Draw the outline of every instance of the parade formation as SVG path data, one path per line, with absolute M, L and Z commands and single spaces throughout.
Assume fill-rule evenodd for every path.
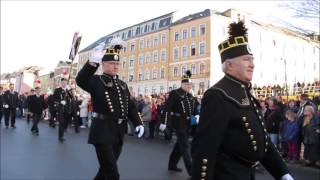
M 228 37 L 217 46 L 221 60 L 221 65 L 224 76 L 217 83 L 198 94 L 193 92 L 192 71 L 187 68 L 179 79 L 180 86 L 167 92 L 158 94 L 134 95 L 126 82 L 119 77 L 119 70 L 123 60 L 121 53 L 126 45 L 122 38 L 116 37 L 96 45 L 88 56 L 84 65 L 77 73 L 75 80 L 77 89 L 71 86 L 68 78 L 61 78 L 58 85 L 51 94 L 41 94 L 41 86 L 36 86 L 29 92 L 21 95 L 14 91 L 15 84 L 10 83 L 7 90 L 0 86 L 0 113 L 1 133 L 7 133 L 11 127 L 14 131 L 22 127 L 16 126 L 16 117 L 27 122 L 32 122 L 30 137 L 41 137 L 43 133 L 38 123 L 47 123 L 48 129 L 57 131 L 57 145 L 65 146 L 74 140 L 65 135 L 71 126 L 77 135 L 84 129 L 89 129 L 87 143 L 95 149 L 91 151 L 95 156 L 99 166 L 92 180 L 118 180 L 122 178 L 118 159 L 124 154 L 133 150 L 125 146 L 125 136 L 135 136 L 141 141 L 159 139 L 174 143 L 173 148 L 170 154 L 166 154 L 167 159 L 157 159 L 166 163 L 162 170 L 172 173 L 186 172 L 186 179 L 199 180 L 256 180 L 256 172 L 263 168 L 276 180 L 293 180 L 297 179 L 287 164 L 300 164 L 304 167 L 320 168 L 320 96 L 316 94 L 301 93 L 298 99 L 287 101 L 278 95 L 266 97 L 257 97 L 253 92 L 252 80 L 255 67 L 254 56 L 249 43 L 248 30 L 244 22 L 239 20 L 228 25 Z M 72 50 L 74 57 L 80 42 L 75 40 L 75 46 Z M 145 154 L 141 159 L 153 158 Z M 142 151 L 146 147 L 141 146 L 138 150 Z M 163 179 L 163 177 L 154 177 L 154 179 Z M 136 179 L 134 173 L 131 179 Z M 185 167 L 178 167 L 181 163 Z

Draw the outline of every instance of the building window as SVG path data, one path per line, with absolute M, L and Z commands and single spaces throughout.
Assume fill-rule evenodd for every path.
M 201 24 L 203 25 L 200 25 L 200 35 L 204 35 L 206 30 L 206 28 L 205 24 Z
M 135 49 L 135 44 L 133 42 L 130 47 L 130 51 L 133 52 Z
M 124 31 L 122 34 L 122 39 L 126 39 L 126 33 Z
M 149 64 L 150 62 L 150 53 L 147 53 L 146 56 L 146 64 Z
M 182 39 L 187 39 L 187 33 L 188 31 L 187 30 L 183 30 L 183 34 Z
M 140 41 L 140 49 L 143 49 L 144 47 L 144 40 L 142 38 Z
M 165 49 L 161 51 L 161 60 L 164 61 L 166 60 L 166 50 Z
M 141 71 L 139 71 L 138 76 L 138 80 L 141 81 L 143 80 L 143 76 Z
M 173 75 L 174 77 L 178 77 L 178 67 L 174 67 L 173 71 Z
M 157 70 L 155 68 L 153 71 L 153 80 L 157 79 Z
M 131 30 L 129 30 L 128 33 L 127 37 L 130 38 L 131 36 Z
M 158 36 L 154 37 L 154 47 L 157 47 L 158 45 L 158 37 L 156 37 Z
M 165 78 L 165 69 L 163 68 L 161 68 L 160 74 L 160 78 L 163 79 Z
M 139 58 L 138 59 L 139 65 L 143 64 L 144 58 L 143 60 L 143 55 L 139 55 Z
M 179 39 L 179 33 L 177 32 L 175 32 L 175 36 L 174 37 L 175 41 L 178 41 Z
M 193 44 L 191 46 L 191 56 L 195 56 L 196 52 L 196 46 L 197 45 Z
M 153 54 L 153 59 L 154 63 L 157 63 L 158 61 L 158 51 L 154 51 Z
M 152 94 L 156 94 L 156 90 L 153 86 L 152 89 Z
M 204 74 L 205 70 L 205 66 L 202 62 L 200 65 L 200 69 L 199 67 L 200 71 L 199 69 L 200 73 L 200 74 Z
M 150 39 L 148 37 L 146 44 L 146 48 L 150 48 L 151 42 L 150 44 Z
M 126 47 L 123 47 L 123 52 L 126 53 L 127 49 Z
M 145 80 L 149 80 L 150 78 L 150 73 L 148 69 L 145 71 Z
M 192 27 L 191 30 L 191 37 L 195 37 L 196 35 L 196 27 Z
M 204 55 L 205 53 L 205 44 L 206 43 L 202 42 L 198 45 L 200 46 L 199 49 L 200 50 L 199 53 L 200 55 Z
M 196 74 L 196 68 L 195 64 L 191 64 L 191 69 L 190 67 L 191 71 L 190 69 L 191 72 L 193 74 L 191 75 Z
M 186 71 L 186 65 L 182 65 L 181 70 L 181 74 L 184 75 Z
M 175 48 L 174 49 L 174 55 L 173 53 L 174 57 L 173 58 L 174 60 L 178 60 L 179 54 L 179 48 L 177 47 Z
M 164 45 L 166 44 L 166 34 L 162 34 L 161 39 L 161 44 Z
M 136 32 L 136 36 L 140 34 L 140 27 L 137 27 Z
M 164 93 L 164 87 L 162 86 L 160 86 L 160 93 Z
M 130 59 L 129 66 L 132 67 L 134 66 L 134 56 L 132 56 L 134 55 L 130 56 Z
M 183 47 L 182 48 L 182 58 L 186 58 L 187 56 L 187 47 L 185 46 Z
M 132 82 L 134 79 L 133 71 L 130 71 L 129 76 L 129 82 Z

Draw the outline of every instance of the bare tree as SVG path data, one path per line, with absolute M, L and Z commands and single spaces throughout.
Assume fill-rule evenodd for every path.
M 319 16 L 320 8 L 320 0 L 303 0 L 305 1 L 299 0 L 301 1 L 285 1 L 279 4 L 279 7 L 284 9 L 285 11 L 289 11 L 292 13 L 292 17 L 300 19 L 309 23 L 318 28 L 316 33 L 312 30 L 305 29 L 303 26 L 299 26 L 285 20 L 279 20 L 279 21 L 287 26 L 292 29 L 306 34 L 312 34 L 319 33 L 319 24 L 320 14 Z

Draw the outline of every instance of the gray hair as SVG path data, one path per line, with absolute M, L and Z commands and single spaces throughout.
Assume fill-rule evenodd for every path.
M 222 70 L 225 74 L 226 72 L 226 63 L 227 61 L 231 62 L 232 60 L 233 59 L 229 59 L 225 60 L 222 64 Z

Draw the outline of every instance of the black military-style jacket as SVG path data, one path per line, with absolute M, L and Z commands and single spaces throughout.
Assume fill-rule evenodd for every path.
M 70 114 L 71 112 L 71 104 L 72 94 L 70 90 L 64 89 L 61 87 L 55 89 L 53 94 L 54 106 L 58 108 L 56 109 L 61 112 L 68 113 Z M 66 103 L 65 105 L 61 104 L 61 101 L 65 101 Z
M 199 123 L 192 144 L 193 170 L 192 180 L 235 179 L 252 179 L 252 175 L 250 171 L 243 171 L 239 168 L 234 166 L 244 166 L 249 168 L 259 161 L 276 179 L 289 172 L 287 168 L 273 144 L 271 142 L 267 135 L 262 113 L 260 112 L 258 101 L 254 98 L 250 92 L 250 84 L 242 82 L 233 77 L 227 75 L 217 83 L 206 91 L 202 99 L 200 117 Z
M 19 104 L 19 99 L 18 94 L 15 90 L 13 94 L 9 91 L 11 90 L 7 90 L 7 92 L 6 90 L 2 96 L 3 104 L 4 105 L 8 105 L 9 107 L 7 108 L 12 109 L 13 109 L 17 108 Z M 5 107 L 4 109 L 6 109 Z
M 179 129 L 183 127 L 187 128 L 189 127 L 184 125 L 190 125 L 191 123 L 191 116 L 195 114 L 198 103 L 193 95 L 184 91 L 181 87 L 177 89 L 173 90 L 169 93 L 168 99 L 166 100 L 163 112 L 161 121 L 165 124 L 171 127 L 171 126 L 177 129 Z
M 41 95 L 39 97 L 36 95 L 31 95 L 28 102 L 29 111 L 32 113 L 41 114 L 46 107 L 46 103 L 45 102 L 44 97 L 45 96 Z
M 83 89 L 91 94 L 93 108 L 93 112 L 106 116 L 108 117 L 104 119 L 98 118 L 93 119 L 90 129 L 89 138 L 89 143 L 94 144 L 106 144 L 111 142 L 118 141 L 122 142 L 123 136 L 126 131 L 127 127 L 126 121 L 128 118 L 133 122 L 135 126 L 142 125 L 142 121 L 137 109 L 134 103 L 130 97 L 130 93 L 126 83 L 115 77 L 105 74 L 98 75 L 94 75 L 98 67 L 92 66 L 87 62 L 84 66 L 79 72 L 76 78 L 77 85 Z M 120 121 L 124 118 L 124 122 Z

